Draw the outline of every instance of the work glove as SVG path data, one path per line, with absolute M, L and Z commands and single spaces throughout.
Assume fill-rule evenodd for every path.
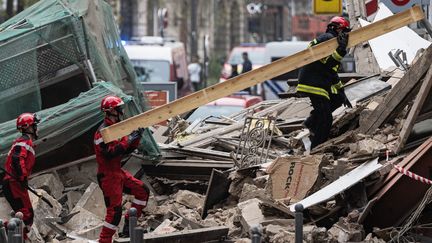
M 349 36 L 348 34 L 344 32 L 340 32 L 337 37 L 338 47 L 337 46 L 337 51 L 341 56 L 345 56 L 347 52 L 347 46 L 349 38 Z
M 345 107 L 352 108 L 352 105 L 346 95 L 344 91 L 343 92 L 341 89 L 340 94 L 342 97 L 343 104 Z
M 137 139 L 141 139 L 142 135 L 143 134 L 145 129 L 143 128 L 138 128 L 138 129 L 133 131 L 129 136 L 129 144 L 130 144 L 134 143 Z

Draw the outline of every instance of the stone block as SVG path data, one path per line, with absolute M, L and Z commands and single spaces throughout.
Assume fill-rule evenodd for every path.
M 202 208 L 203 206 L 204 201 L 204 197 L 201 195 L 197 193 L 185 190 L 179 190 L 175 196 L 175 198 L 174 200 L 178 203 L 183 205 L 189 208 L 194 209 Z
M 80 231 L 81 233 L 88 230 L 94 230 L 96 226 L 97 227 L 103 224 L 103 218 L 99 217 L 86 209 L 79 206 L 76 206 L 71 212 L 75 212 L 79 211 L 81 213 L 79 213 L 73 217 L 65 224 L 64 225 L 68 230 L 76 233 L 77 235 Z
M 0 197 L 0 219 L 4 221 L 7 220 L 11 218 L 10 214 L 12 210 L 12 209 L 7 201 L 5 197 Z
M 58 217 L 60 214 L 62 209 L 62 205 L 50 195 L 42 189 L 36 189 L 38 193 L 41 193 L 43 197 L 47 199 L 53 206 L 53 209 L 49 206 L 41 199 L 32 193 L 29 193 L 33 208 L 34 212 L 34 225 L 36 225 L 37 229 L 42 237 L 46 236 L 52 232 L 52 229 L 47 226 L 43 223 L 43 219 L 51 217 Z
M 35 188 L 38 189 L 42 189 L 44 190 L 53 197 L 57 199 L 59 199 L 63 194 L 64 187 L 58 176 L 52 173 L 48 173 L 50 174 L 44 174 L 37 176 L 33 178 L 29 181 L 29 185 L 31 185 Z
M 79 201 L 77 202 L 75 207 L 86 209 L 88 211 L 94 214 L 98 217 L 102 219 L 105 217 L 106 210 L 106 206 L 105 206 L 103 194 L 101 190 L 97 184 L 92 182 L 88 187 Z
M 270 198 L 267 194 L 266 190 L 264 189 L 258 188 L 257 186 L 250 184 L 244 184 L 243 186 L 242 193 L 241 191 L 239 202 L 241 202 L 246 201 L 250 199 L 257 198 L 263 199 Z
M 83 194 L 81 192 L 77 191 L 68 191 L 66 194 L 67 198 L 67 202 L 66 203 L 70 211 L 74 208 L 81 198 Z
M 249 232 L 251 227 L 260 224 L 265 218 L 259 206 L 259 203 L 261 203 L 261 200 L 255 198 L 239 203 L 238 206 L 239 210 L 240 208 L 241 214 L 241 223 L 245 232 Z

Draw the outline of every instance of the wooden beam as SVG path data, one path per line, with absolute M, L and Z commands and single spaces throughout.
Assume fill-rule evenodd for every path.
M 144 235 L 144 243 L 155 243 L 176 242 L 182 243 L 187 242 L 211 242 L 209 241 L 216 242 L 221 241 L 226 238 L 229 230 L 229 228 L 224 226 L 215 226 L 217 227 L 201 228 L 202 229 L 185 230 L 177 232 L 170 233 L 157 235 L 147 234 Z
M 417 62 L 412 66 L 402 78 L 391 90 L 386 96 L 383 102 L 375 109 L 369 114 L 365 120 L 366 122 L 359 127 L 360 133 L 369 134 L 373 133 L 377 129 L 381 126 L 394 111 L 404 99 L 408 96 L 411 91 L 418 83 L 426 73 L 430 66 L 430 61 L 432 58 L 432 47 L 428 47 Z
M 399 136 L 399 141 L 396 151 L 396 155 L 400 152 L 408 138 L 410 134 L 420 112 L 429 94 L 432 87 L 432 65 L 431 65 L 424 79 L 419 92 L 416 97 L 409 113 L 404 123 Z
M 287 57 L 281 59 L 223 82 L 214 85 L 174 101 L 170 103 L 145 112 L 108 127 L 101 130 L 102 135 L 105 142 L 109 142 L 129 134 L 134 130 L 140 127 L 148 127 L 172 117 L 186 112 L 215 100 L 226 96 L 233 93 L 255 85 L 290 71 L 294 70 L 330 55 L 338 46 L 336 39 L 332 39 Z M 348 47 L 352 47 L 356 45 L 425 18 L 420 6 L 416 6 L 412 8 L 353 31 L 349 35 Z

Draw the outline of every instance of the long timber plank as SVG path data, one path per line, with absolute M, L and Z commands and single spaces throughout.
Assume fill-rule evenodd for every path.
M 148 127 L 172 117 L 186 112 L 215 100 L 226 96 L 233 93 L 255 85 L 287 72 L 291 71 L 313 62 L 330 55 L 337 47 L 337 42 L 335 38 L 330 40 L 306 49 L 295 54 L 278 60 L 272 63 L 233 78 L 221 83 L 216 84 L 207 88 L 181 98 L 170 103 L 145 112 L 108 127 L 101 130 L 102 136 L 105 142 L 109 142 L 129 134 L 134 130 L 140 127 Z M 402 27 L 420 20 L 424 18 L 424 14 L 419 5 L 356 30 L 350 33 L 348 47 L 351 47 L 379 36 Z

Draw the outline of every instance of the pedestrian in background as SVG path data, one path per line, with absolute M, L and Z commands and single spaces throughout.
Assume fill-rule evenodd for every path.
M 192 62 L 188 65 L 188 70 L 190 79 L 192 83 L 194 90 L 194 91 L 198 91 L 200 89 L 201 77 L 201 67 L 199 63 L 199 58 L 200 57 L 196 56 L 192 58 Z
M 238 76 L 238 65 L 236 64 L 231 64 L 231 71 L 232 69 L 231 74 L 229 78 L 230 78 L 230 79 L 235 77 Z
M 248 54 L 247 52 L 243 52 L 242 55 L 243 61 L 242 66 L 242 70 L 241 74 L 245 73 L 252 70 L 252 64 L 248 56 Z M 251 89 L 250 87 L 247 88 L 243 90 L 246 91 L 250 94 L 252 94 Z

